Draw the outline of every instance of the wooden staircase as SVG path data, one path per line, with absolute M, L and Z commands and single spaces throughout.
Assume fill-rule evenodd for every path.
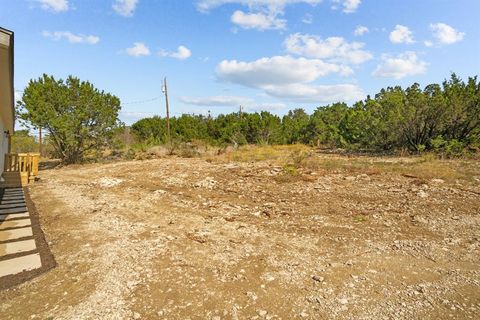
M 22 187 L 34 182 L 38 174 L 39 154 L 37 153 L 8 153 L 5 154 L 4 171 L 1 177 L 5 180 L 0 183 L 0 187 Z

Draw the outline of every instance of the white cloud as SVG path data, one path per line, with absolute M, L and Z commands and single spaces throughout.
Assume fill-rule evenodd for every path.
M 253 103 L 249 105 L 246 105 L 245 110 L 253 112 L 268 111 L 272 111 L 284 109 L 287 107 L 284 103 Z
M 311 14 L 307 14 L 302 18 L 302 22 L 306 24 L 312 24 L 313 22 L 313 16 Z
M 361 36 L 369 32 L 369 30 L 366 26 L 360 25 L 358 26 L 357 26 L 354 32 L 354 35 L 357 36 Z
M 138 3 L 138 0 L 115 0 L 115 1 L 112 5 L 112 7 L 116 13 L 123 16 L 128 17 L 132 16 L 135 10 Z
M 413 34 L 411 30 L 407 27 L 402 25 L 396 25 L 394 30 L 390 33 L 389 38 L 392 43 L 404 43 L 409 44 L 414 43 Z
M 465 33 L 463 32 L 459 32 L 449 25 L 444 23 L 437 23 L 435 24 L 430 24 L 430 29 L 431 29 L 433 33 L 433 37 L 438 41 L 438 43 L 447 45 L 455 43 L 460 41 L 464 39 Z
M 267 8 L 269 12 L 283 12 L 285 6 L 292 4 L 300 3 L 304 3 L 312 5 L 315 5 L 323 1 L 321 0 L 198 0 L 197 3 L 197 7 L 199 11 L 203 12 L 207 12 L 213 9 L 221 6 L 227 4 L 238 4 L 243 5 L 255 10 Z
M 262 31 L 269 29 L 286 29 L 286 20 L 279 18 L 284 15 L 285 7 L 292 4 L 303 3 L 311 5 L 315 5 L 321 2 L 323 0 L 197 0 L 197 9 L 202 12 L 207 12 L 217 7 L 227 4 L 237 4 L 245 6 L 249 8 L 249 12 L 247 13 L 239 10 L 235 11 L 231 17 L 231 21 L 242 28 L 247 29 L 257 29 Z
M 42 34 L 45 37 L 50 38 L 56 41 L 63 40 L 61 39 L 66 39 L 68 42 L 77 44 L 78 43 L 93 44 L 97 44 L 100 40 L 99 36 L 90 35 L 74 34 L 68 31 L 57 31 L 53 32 L 43 31 Z
M 429 40 L 425 40 L 427 41 L 424 41 L 424 45 L 427 47 L 432 47 L 433 46 L 433 42 Z
M 231 22 L 237 25 L 244 29 L 256 29 L 261 31 L 269 29 L 285 29 L 286 20 L 277 18 L 275 15 L 268 15 L 260 12 L 258 13 L 245 13 L 239 10 L 236 10 L 231 17 Z
M 293 101 L 307 103 L 320 103 L 344 101 L 353 101 L 363 99 L 365 96 L 364 92 L 356 85 L 352 84 L 324 85 L 288 84 L 290 85 L 270 86 L 265 88 L 265 92 L 270 95 L 279 98 L 287 99 Z
M 192 97 L 184 96 L 180 97 L 180 101 L 188 104 L 200 106 L 209 106 L 213 107 L 220 106 L 236 106 L 249 104 L 253 102 L 250 98 L 241 97 L 237 96 L 216 96 L 196 97 Z
M 150 50 L 144 43 L 140 42 L 135 42 L 133 46 L 129 48 L 126 49 L 126 53 L 129 55 L 137 57 L 143 56 L 147 56 L 151 54 Z
M 361 3 L 361 0 L 332 0 L 334 4 L 333 3 L 332 9 L 338 9 L 339 4 L 341 7 L 342 5 L 342 11 L 345 13 L 352 13 L 356 11 Z
M 388 55 L 383 55 L 382 57 L 383 63 L 377 66 L 376 70 L 373 73 L 374 76 L 379 77 L 387 77 L 391 78 L 400 79 L 409 76 L 422 74 L 426 73 L 427 63 L 419 60 L 415 52 L 408 51 L 395 57 Z
M 198 97 L 182 96 L 179 100 L 187 104 L 205 107 L 235 107 L 242 106 L 244 110 L 253 112 L 278 110 L 286 108 L 286 104 L 278 102 L 258 103 L 250 98 L 238 96 L 210 96 Z
M 335 85 L 331 86 L 325 85 L 313 85 L 312 82 L 322 77 L 333 73 L 337 73 L 341 75 L 347 75 L 353 73 L 349 67 L 325 62 L 319 59 L 296 58 L 289 56 L 275 56 L 262 58 L 251 62 L 243 62 L 234 60 L 230 61 L 224 60 L 216 68 L 217 77 L 221 80 L 241 85 L 252 88 L 263 90 L 267 95 L 299 102 L 327 102 L 340 100 L 345 101 L 356 99 L 363 94 L 359 88 L 355 85 L 347 84 Z
M 176 52 L 170 52 L 163 50 L 162 50 L 159 52 L 160 56 L 165 57 L 169 57 L 174 58 L 180 60 L 184 60 L 188 58 L 192 55 L 190 50 L 186 47 L 182 45 L 178 47 Z
M 51 10 L 57 12 L 61 12 L 69 10 L 69 7 L 68 0 L 34 0 L 39 3 L 40 3 L 41 8 L 45 10 Z
M 364 44 L 359 42 L 348 43 L 343 37 L 330 37 L 324 40 L 317 36 L 297 33 L 292 35 L 291 35 L 285 40 L 284 44 L 288 52 L 312 58 L 325 59 L 347 63 L 360 64 L 371 59 L 372 55 L 369 51 L 363 50 Z
M 342 75 L 348 75 L 353 72 L 349 67 L 328 63 L 318 59 L 294 58 L 290 56 L 276 56 L 262 58 L 252 62 L 244 62 L 233 60 L 230 61 L 226 60 L 222 61 L 217 67 L 217 76 L 222 80 L 243 85 L 249 87 L 259 88 L 273 84 L 277 85 L 301 82 L 305 83 L 313 81 L 320 77 L 333 73 L 338 73 Z

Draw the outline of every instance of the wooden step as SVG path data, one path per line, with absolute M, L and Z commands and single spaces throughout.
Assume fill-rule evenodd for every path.
M 22 173 L 18 172 L 3 172 L 2 176 L 4 180 L 4 181 L 0 183 L 1 188 L 2 187 L 20 187 L 28 185 L 29 181 L 29 177 L 27 172 Z

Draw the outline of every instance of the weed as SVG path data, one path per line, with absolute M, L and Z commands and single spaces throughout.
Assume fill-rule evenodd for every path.
M 367 222 L 368 220 L 368 216 L 363 214 L 358 214 L 354 216 L 353 219 L 355 223 Z

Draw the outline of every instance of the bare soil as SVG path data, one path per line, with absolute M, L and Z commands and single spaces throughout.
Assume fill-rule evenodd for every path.
M 30 187 L 30 193 L 39 213 L 41 226 L 57 262 L 56 268 L 20 286 L 0 292 L 0 312 L 2 319 L 365 319 L 480 319 L 480 169 L 477 161 L 446 162 L 441 165 L 451 171 L 425 174 L 407 158 L 349 158 L 332 155 L 317 155 L 318 164 L 296 170 L 286 169 L 276 161 L 243 162 L 172 158 L 77 166 L 41 171 L 41 181 Z

